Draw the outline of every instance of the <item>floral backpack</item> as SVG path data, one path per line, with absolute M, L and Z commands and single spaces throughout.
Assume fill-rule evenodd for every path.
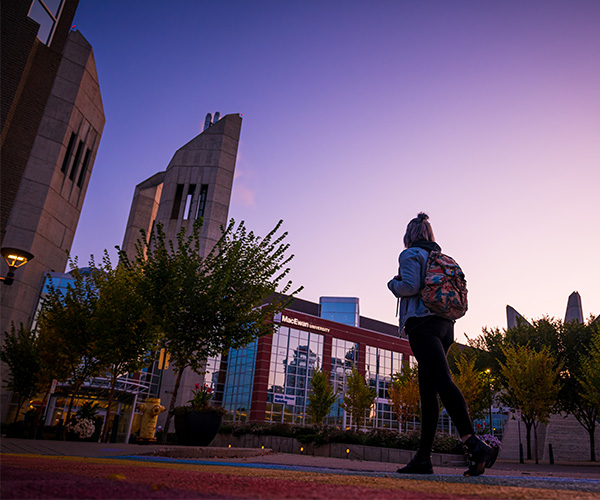
M 466 281 L 464 273 L 456 261 L 449 256 L 435 250 L 430 252 L 426 265 L 424 285 L 420 292 L 424 305 L 433 313 L 442 317 L 453 320 L 460 318 L 466 314 L 468 307 Z

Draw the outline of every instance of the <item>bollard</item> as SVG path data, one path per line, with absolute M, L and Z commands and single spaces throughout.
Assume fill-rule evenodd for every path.
M 519 443 L 519 460 L 522 465 L 524 462 L 523 446 L 522 443 Z
M 552 444 L 550 442 L 549 447 L 549 463 L 552 465 L 554 465 L 554 457 Z

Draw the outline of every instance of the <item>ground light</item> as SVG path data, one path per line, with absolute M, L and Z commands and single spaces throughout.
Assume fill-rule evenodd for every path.
M 22 266 L 35 257 L 32 254 L 26 251 L 14 248 L 5 247 L 0 250 L 2 255 L 8 266 L 8 271 L 6 277 L 0 277 L 5 285 L 12 285 L 14 281 L 14 272 L 17 268 Z

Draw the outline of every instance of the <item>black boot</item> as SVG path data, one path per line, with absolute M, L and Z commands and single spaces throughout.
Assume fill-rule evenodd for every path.
M 433 468 L 432 464 L 431 457 L 422 457 L 415 455 L 409 463 L 405 466 L 401 468 L 397 469 L 397 473 L 404 474 L 433 474 Z
M 491 467 L 496 460 L 499 450 L 491 447 L 472 434 L 463 444 L 463 448 L 465 452 L 465 456 L 467 460 L 468 468 L 466 472 L 465 470 L 464 476 L 477 476 L 484 473 L 486 466 Z

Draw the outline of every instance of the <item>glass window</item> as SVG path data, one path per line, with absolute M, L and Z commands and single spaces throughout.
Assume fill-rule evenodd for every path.
M 62 0 L 43 0 L 43 2 L 52 15 L 56 18 L 58 15 Z
M 234 349 L 230 351 L 227 362 L 226 377 L 223 392 L 223 406 L 230 411 L 231 417 L 234 421 L 245 421 L 249 418 L 256 360 L 257 340 L 245 347 L 240 349 Z
M 205 206 L 206 206 L 206 202 L 208 191 L 208 185 L 204 184 L 202 185 L 201 185 L 196 214 L 196 219 L 204 216 Z
M 323 348 L 323 336 L 315 333 L 284 327 L 279 327 L 273 338 L 273 343 L 271 360 L 267 403 L 266 420 L 270 421 L 303 424 L 306 420 L 307 391 L 313 371 L 321 369 L 321 364 Z
M 29 17 L 40 24 L 37 36 L 44 44 L 48 44 L 54 28 L 55 19 L 51 16 L 39 0 L 34 0 L 30 10 Z
M 360 321 L 359 310 L 359 298 L 335 297 L 320 297 L 320 317 L 352 326 L 359 326 Z
M 370 346 L 366 346 L 366 367 L 367 379 L 371 387 L 375 389 L 377 393 L 376 406 L 370 416 L 370 425 L 376 428 L 392 428 L 397 429 L 398 425 L 396 417 L 391 408 L 388 401 L 389 397 L 388 388 L 394 375 L 402 371 L 402 354 L 400 353 Z

